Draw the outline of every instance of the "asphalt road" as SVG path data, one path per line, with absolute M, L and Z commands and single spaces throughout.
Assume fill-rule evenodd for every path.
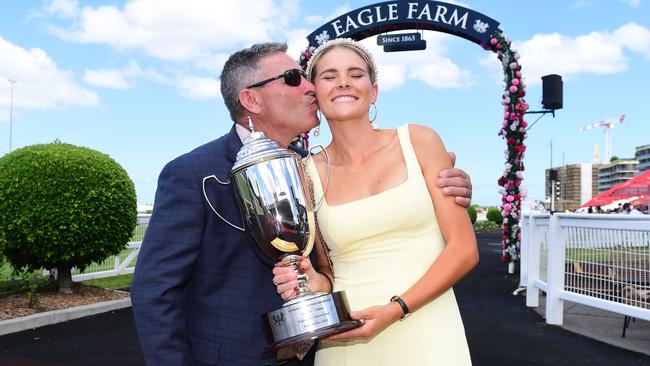
M 525 306 L 523 297 L 509 294 L 517 287 L 518 277 L 506 274 L 505 265 L 499 262 L 499 232 L 478 234 L 478 240 L 481 259 L 479 265 L 454 288 L 463 318 L 474 365 L 479 366 L 524 366 L 547 365 L 551 366 L 650 365 L 650 357 L 611 346 L 567 331 L 560 327 L 546 325 L 539 315 Z M 120 310 L 0 337 L 0 366 L 19 366 L 90 365 L 95 366 L 112 365 L 128 366 L 145 365 L 138 342 L 130 308 Z

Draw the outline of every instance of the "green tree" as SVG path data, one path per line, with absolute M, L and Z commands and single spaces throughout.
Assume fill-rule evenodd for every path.
M 475 205 L 470 205 L 467 209 L 472 225 L 473 224 L 476 222 L 477 218 L 477 214 L 476 210 Z
M 610 158 L 610 162 L 614 162 L 620 160 L 618 156 L 613 156 Z
M 72 293 L 71 268 L 83 269 L 91 263 L 119 253 L 131 237 L 136 224 L 136 197 L 133 183 L 123 168 L 107 155 L 94 150 L 56 142 L 30 146 L 15 151 L 0 158 L 0 249 L 16 271 L 45 269 L 56 269 L 59 292 Z
M 491 207 L 493 208 L 489 208 L 486 214 L 486 218 L 491 221 L 499 225 L 501 225 L 503 221 L 503 218 L 501 213 L 499 209 L 497 208 Z

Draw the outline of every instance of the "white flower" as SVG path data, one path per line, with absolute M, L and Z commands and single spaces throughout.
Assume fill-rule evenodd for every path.
M 487 23 L 483 22 L 479 19 L 478 18 L 473 26 L 473 29 L 477 32 L 483 34 L 481 33 L 485 33 L 489 27 L 489 26 Z
M 316 36 L 315 38 L 319 45 L 321 45 L 325 42 L 329 40 L 330 38 L 329 34 L 327 30 L 324 30 L 321 34 L 317 35 Z

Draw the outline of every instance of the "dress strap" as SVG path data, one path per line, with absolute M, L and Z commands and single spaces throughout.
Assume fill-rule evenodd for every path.
M 304 159 L 304 166 L 305 172 L 309 177 L 310 180 L 313 187 L 314 198 L 316 203 L 320 201 L 324 194 L 323 189 L 321 182 L 319 173 L 313 155 L 309 155 L 308 157 Z M 326 204 L 325 200 L 323 200 L 323 204 Z
M 410 178 L 412 176 L 411 172 L 417 172 L 417 174 L 420 174 L 421 169 L 414 150 L 411 142 L 409 130 L 409 124 L 401 125 L 397 130 L 401 148 Z

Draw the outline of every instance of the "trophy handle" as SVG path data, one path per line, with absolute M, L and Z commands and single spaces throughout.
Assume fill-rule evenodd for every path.
M 242 227 L 237 226 L 233 224 L 227 220 L 221 215 L 216 210 L 211 203 L 207 195 L 205 188 L 205 183 L 207 179 L 214 178 L 219 184 L 224 185 L 229 185 L 230 181 L 223 182 L 218 178 L 214 175 L 210 175 L 203 178 L 203 180 L 202 187 L 204 196 L 208 204 L 215 214 L 226 223 L 232 227 L 243 232 L 246 230 Z M 242 216 L 242 223 L 244 221 Z
M 304 257 L 308 257 L 313 248 L 315 240 L 316 234 L 315 218 L 314 211 L 307 213 L 307 220 L 308 224 L 309 232 L 310 233 L 308 241 L 302 254 Z
M 329 156 L 326 150 L 323 146 L 319 144 L 314 146 L 309 149 L 309 153 L 308 157 L 311 157 L 313 155 L 312 150 L 316 148 L 320 148 L 324 154 L 326 158 L 327 166 L 327 178 L 325 187 L 321 198 L 314 208 L 314 212 L 317 212 L 320 208 L 324 200 L 326 193 L 328 190 L 330 179 L 330 175 L 331 169 Z

